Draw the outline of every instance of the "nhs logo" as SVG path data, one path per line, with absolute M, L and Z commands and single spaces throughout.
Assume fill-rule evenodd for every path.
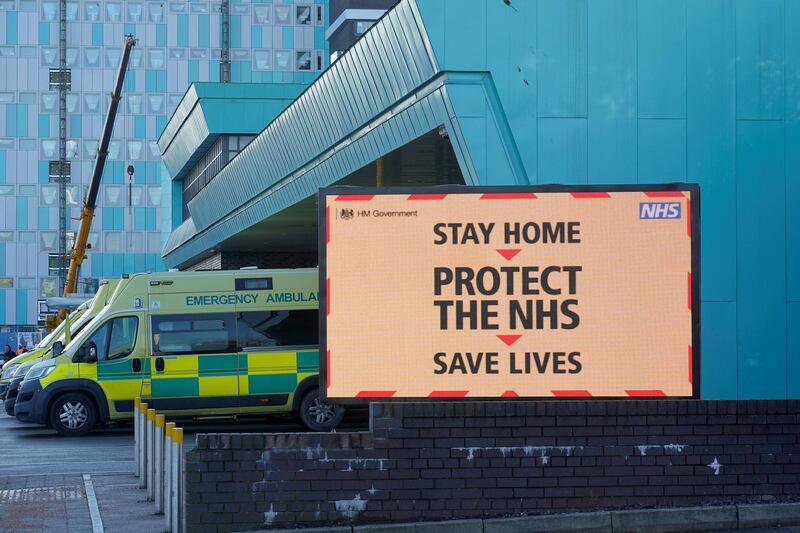
M 679 219 L 681 216 L 681 206 L 680 202 L 642 202 L 640 205 L 640 219 Z

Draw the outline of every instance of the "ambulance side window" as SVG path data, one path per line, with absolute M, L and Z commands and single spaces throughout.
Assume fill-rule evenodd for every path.
M 236 352 L 235 317 L 234 313 L 208 313 L 189 315 L 168 315 L 152 316 L 153 351 L 155 355 L 194 355 L 208 353 L 217 353 Z
M 126 357 L 132 353 L 135 345 L 138 326 L 138 318 L 133 316 L 115 318 L 111 326 L 111 334 L 107 358 L 108 360 Z
M 238 313 L 237 319 L 238 339 L 240 349 L 298 346 L 317 346 L 319 341 L 319 333 L 318 310 L 292 310 L 290 311 L 259 311 Z
M 88 347 L 93 342 L 97 351 L 97 360 L 102 362 L 106 357 L 106 352 L 108 337 L 108 332 L 110 327 L 111 321 L 109 320 L 102 325 L 99 329 L 94 332 L 88 340 L 84 342 L 83 346 Z

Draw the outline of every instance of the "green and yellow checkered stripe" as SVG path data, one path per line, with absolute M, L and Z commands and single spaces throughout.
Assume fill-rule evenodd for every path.
M 262 352 L 254 352 L 235 354 L 216 354 L 193 356 L 177 356 L 173 359 L 166 360 L 166 373 L 152 373 L 152 395 L 156 397 L 197 397 L 283 393 L 293 393 L 297 386 L 302 380 L 319 373 L 319 354 L 317 350 L 310 351 Z

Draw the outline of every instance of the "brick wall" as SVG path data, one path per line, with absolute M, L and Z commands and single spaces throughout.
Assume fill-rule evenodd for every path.
M 318 526 L 339 523 L 392 522 L 544 513 L 583 509 L 686 505 L 728 502 L 796 499 L 800 497 L 800 400 L 778 401 L 551 401 L 372 404 L 370 416 L 371 432 L 327 434 L 271 434 L 197 435 L 197 448 L 187 454 L 187 514 L 190 531 L 225 531 L 294 525 Z

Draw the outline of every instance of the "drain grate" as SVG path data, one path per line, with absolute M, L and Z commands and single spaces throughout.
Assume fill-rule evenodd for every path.
M 52 487 L 43 487 L 0 490 L 0 504 L 31 502 L 46 502 L 81 499 L 84 498 L 84 494 L 83 487 L 77 486 L 54 486 Z

